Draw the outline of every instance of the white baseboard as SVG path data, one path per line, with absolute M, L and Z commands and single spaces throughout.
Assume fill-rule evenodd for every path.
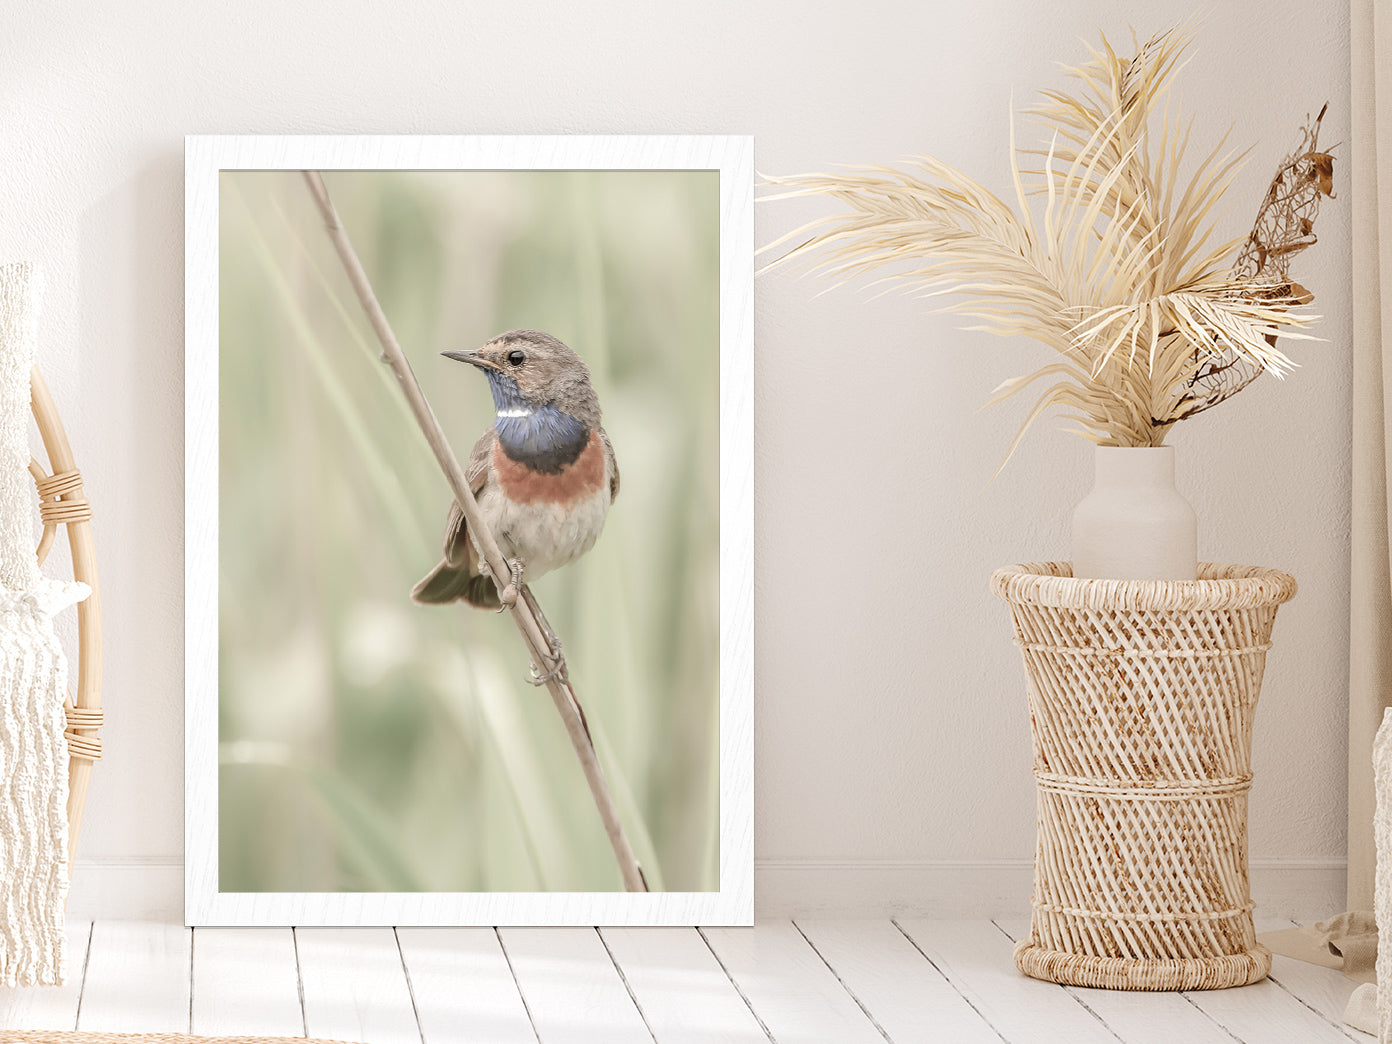
M 1032 864 L 1028 861 L 854 861 L 758 860 L 755 867 L 756 917 L 763 918 L 802 916 L 922 916 L 944 918 L 1027 917 L 1032 886 Z M 183 863 L 166 860 L 79 860 L 74 870 L 67 915 L 74 920 L 101 919 L 183 922 Z M 1340 860 L 1254 860 L 1251 866 L 1252 892 L 1258 916 L 1316 920 L 1344 910 L 1346 864 Z
M 1028 915 L 1032 878 L 1032 863 L 1011 861 L 968 862 L 755 860 L 756 919 L 804 916 L 920 916 L 946 918 L 972 918 Z
M 66 913 L 70 920 L 116 920 L 184 923 L 184 867 L 182 862 L 156 859 L 78 859 L 74 867 Z
M 1256 917 L 1287 918 L 1304 922 L 1323 919 L 1346 910 L 1347 880 L 1347 864 L 1345 860 L 1309 861 L 1253 860 L 1250 869 L 1252 896 L 1257 905 Z
M 826 861 L 756 860 L 755 878 L 756 918 L 811 916 L 845 917 L 918 916 L 941 918 L 1023 917 L 1029 914 L 1033 867 L 1029 860 L 969 861 Z M 1344 910 L 1346 863 L 1341 860 L 1254 860 L 1250 870 L 1252 893 L 1258 916 L 1316 921 Z

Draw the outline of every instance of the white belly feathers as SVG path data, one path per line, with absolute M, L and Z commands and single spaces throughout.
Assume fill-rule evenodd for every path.
M 522 559 L 524 566 L 524 578 L 530 581 L 573 561 L 591 549 L 602 531 L 611 501 L 607 481 L 600 489 L 580 502 L 567 505 L 543 502 L 517 503 L 502 495 L 497 486 L 491 484 L 483 490 L 479 500 L 480 510 L 496 538 L 505 557 Z

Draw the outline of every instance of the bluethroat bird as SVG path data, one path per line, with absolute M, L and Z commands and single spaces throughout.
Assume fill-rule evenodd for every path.
M 513 574 L 503 589 L 509 605 L 519 593 L 527 598 L 559 660 L 559 646 L 524 583 L 574 561 L 593 547 L 603 528 L 610 505 L 618 494 L 620 479 L 613 447 L 601 424 L 601 409 L 586 365 L 574 351 L 552 335 L 533 330 L 515 330 L 496 337 L 476 351 L 446 351 L 441 354 L 485 371 L 496 408 L 496 420 L 476 442 L 465 470 L 466 480 Z M 444 536 L 443 560 L 410 592 L 417 604 L 442 604 L 460 600 L 481 608 L 504 608 L 504 603 L 468 530 L 458 503 L 452 503 Z

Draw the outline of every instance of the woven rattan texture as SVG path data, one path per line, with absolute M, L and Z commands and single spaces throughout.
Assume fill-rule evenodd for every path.
M 1252 724 L 1277 607 L 1296 593 L 1293 578 L 1272 570 L 1205 564 L 1196 582 L 1074 580 L 1066 563 L 1035 563 L 995 572 L 991 590 L 1009 602 L 1026 669 L 1037 787 L 1038 830 L 1031 936 L 1017 949 L 1017 963 L 1028 975 L 1072 984 L 1130 989 L 1218 988 L 1255 982 L 1269 971 L 1270 955 L 1255 942 L 1248 877 L 1247 807 Z

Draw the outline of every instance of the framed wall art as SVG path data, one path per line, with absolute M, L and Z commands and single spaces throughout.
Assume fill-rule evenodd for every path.
M 186 147 L 186 920 L 189 925 L 749 924 L 753 915 L 752 632 L 752 139 L 740 137 L 189 137 Z M 475 506 L 460 509 L 431 425 L 450 448 Z

